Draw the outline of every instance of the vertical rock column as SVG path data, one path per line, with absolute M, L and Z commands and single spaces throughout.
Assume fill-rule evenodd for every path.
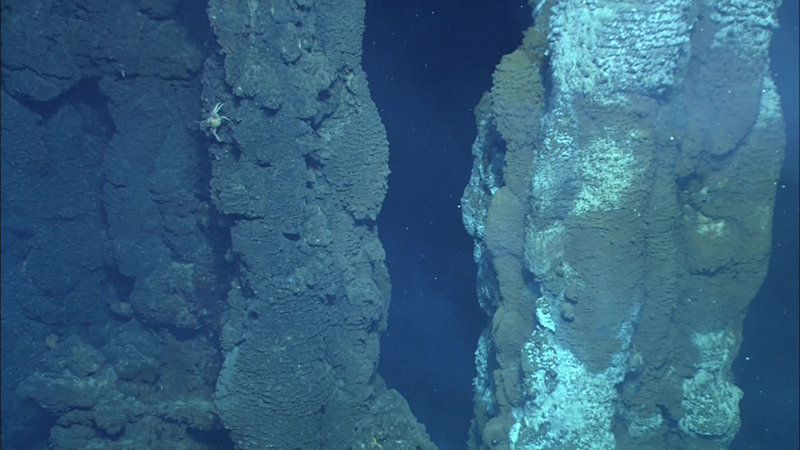
M 207 120 L 201 124 L 206 129 L 213 174 L 211 182 L 215 205 L 232 222 L 230 258 L 238 272 L 229 293 L 222 342 L 225 359 L 214 396 L 220 416 L 239 448 L 364 448 L 394 445 L 405 448 L 430 446 L 423 427 L 417 424 L 401 396 L 386 390 L 376 373 L 379 351 L 379 334 L 385 329 L 390 285 L 375 221 L 387 188 L 388 148 L 384 129 L 369 94 L 360 59 L 364 8 L 363 1 L 232 2 L 211 0 L 207 14 L 221 51 L 206 62 L 203 99 L 207 108 Z
M 518 50 L 503 58 L 496 71 L 493 86 L 476 110 L 478 125 L 473 173 L 462 200 L 466 227 L 475 238 L 479 277 L 479 299 L 492 318 L 477 347 L 476 405 L 470 445 L 482 448 L 614 448 L 667 447 L 716 448 L 727 445 L 738 431 L 740 390 L 733 384 L 730 367 L 739 349 L 743 316 L 767 270 L 774 193 L 785 142 L 779 100 L 768 72 L 768 50 L 776 1 L 739 2 L 643 1 L 634 6 L 617 2 L 564 0 L 546 4 Z

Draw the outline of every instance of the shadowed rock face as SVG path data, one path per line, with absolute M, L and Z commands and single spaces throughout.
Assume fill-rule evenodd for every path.
M 715 448 L 729 444 L 738 430 L 740 390 L 732 383 L 730 367 L 738 351 L 744 315 L 767 270 L 775 187 L 785 144 L 778 96 L 766 67 L 776 4 L 768 1 L 733 7 L 680 0 L 642 3 L 634 9 L 613 3 L 547 2 L 519 49 L 503 58 L 495 73 L 493 86 L 476 109 L 478 136 L 472 149 L 476 162 L 462 201 L 465 227 L 476 239 L 480 303 L 492 317 L 476 352 L 478 378 L 471 446 L 480 448 L 637 447 Z

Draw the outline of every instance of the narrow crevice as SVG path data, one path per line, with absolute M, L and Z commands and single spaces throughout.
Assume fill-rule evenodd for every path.
M 389 385 L 403 394 L 439 448 L 464 448 L 473 408 L 474 351 L 488 317 L 478 304 L 476 292 L 476 266 L 473 260 L 473 242 L 462 225 L 460 199 L 472 169 L 471 147 L 476 135 L 474 108 L 491 85 L 493 69 L 502 56 L 513 51 L 522 41 L 522 32 L 531 22 L 531 12 L 526 2 L 493 3 L 457 0 L 439 1 L 416 0 L 403 2 L 367 2 L 366 31 L 364 38 L 364 67 L 369 79 L 371 93 L 386 127 L 390 149 L 390 169 L 389 190 L 377 223 L 392 282 L 392 297 L 387 332 L 382 339 L 379 372 Z

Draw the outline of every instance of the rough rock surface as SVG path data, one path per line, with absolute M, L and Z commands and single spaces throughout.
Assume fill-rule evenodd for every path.
M 208 162 L 197 150 L 199 133 L 193 120 L 200 104 L 199 72 L 202 67 L 202 12 L 179 8 L 178 2 L 119 1 L 110 2 L 44 0 L 37 2 L 2 2 L 2 235 L 3 447 L 104 448 L 186 447 L 201 448 L 217 447 L 227 439 L 212 403 L 213 384 L 221 364 L 212 326 L 227 275 L 221 256 L 226 236 L 215 225 L 206 194 Z M 197 439 L 197 433 L 220 437 L 220 441 Z
M 431 446 L 426 434 L 397 393 L 385 390 L 376 373 L 380 333 L 385 329 L 390 286 L 375 220 L 387 189 L 388 153 L 385 131 L 371 99 L 360 61 L 364 6 L 362 1 L 243 3 L 211 1 L 207 13 L 221 51 L 207 60 L 203 94 L 207 109 L 224 102 L 225 123 L 216 131 L 222 142 L 210 137 L 208 145 L 212 163 L 212 196 L 218 211 L 232 219 L 230 257 L 237 270 L 229 295 L 221 340 L 225 358 L 216 386 L 215 404 L 236 445 L 243 448 L 416 448 Z
M 775 189 L 784 147 L 783 124 L 776 90 L 768 72 L 768 49 L 777 1 L 709 2 L 678 0 L 629 3 L 565 0 L 546 3 L 517 51 L 503 58 L 496 70 L 493 87 L 476 109 L 478 136 L 472 149 L 476 162 L 462 201 L 465 227 L 475 238 L 475 257 L 479 267 L 479 300 L 492 318 L 475 351 L 478 369 L 471 446 L 478 448 L 715 448 L 727 445 L 738 431 L 740 390 L 733 384 L 730 368 L 739 348 L 743 316 L 766 274 Z

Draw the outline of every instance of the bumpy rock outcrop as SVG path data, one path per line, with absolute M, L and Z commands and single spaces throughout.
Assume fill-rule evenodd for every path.
M 379 350 L 379 334 L 385 329 L 390 285 L 375 221 L 387 188 L 388 150 L 385 132 L 370 96 L 360 60 L 364 8 L 363 1 L 281 2 L 243 2 L 211 1 L 207 13 L 221 53 L 206 62 L 204 95 L 209 112 L 217 103 L 225 103 L 220 113 L 226 116 L 209 137 L 214 202 L 220 212 L 232 220 L 230 257 L 238 271 L 229 294 L 222 343 L 225 359 L 215 393 L 216 406 L 235 443 L 241 448 L 418 448 L 431 446 L 423 427 L 416 423 L 404 400 L 395 392 L 386 390 L 376 372 Z
M 476 239 L 475 257 L 479 267 L 479 299 L 492 318 L 476 350 L 478 377 L 471 446 L 481 448 L 718 448 L 730 442 L 738 430 L 740 390 L 732 383 L 731 365 L 740 345 L 743 315 L 763 280 L 767 267 L 775 186 L 785 142 L 779 100 L 768 70 L 768 49 L 777 4 L 773 1 L 742 2 L 644 1 L 634 5 L 615 2 L 564 0 L 546 4 L 518 50 L 502 59 L 495 73 L 494 85 L 476 110 L 478 134 L 473 150 L 476 162 L 462 201 L 465 226 Z

